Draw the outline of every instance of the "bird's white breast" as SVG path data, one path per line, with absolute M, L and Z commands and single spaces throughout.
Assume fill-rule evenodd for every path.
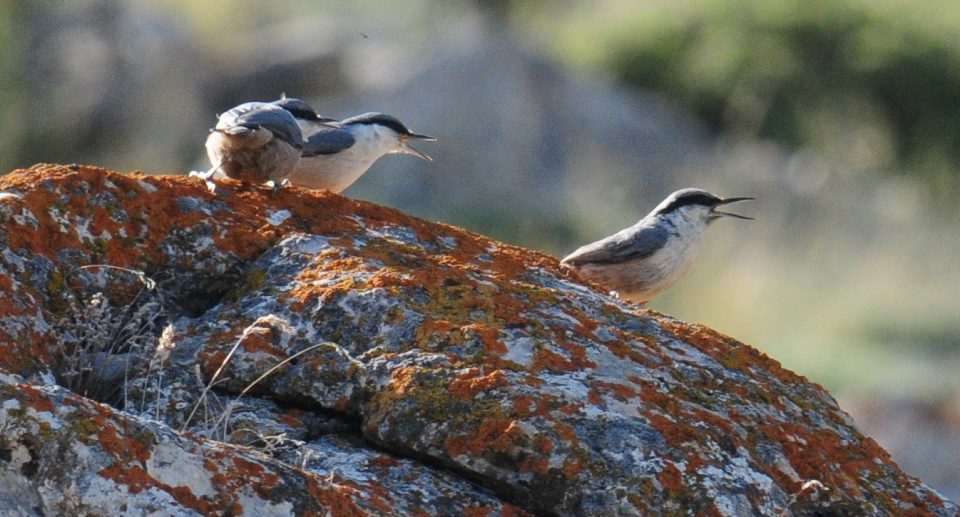
M 355 143 L 350 147 L 337 153 L 302 158 L 295 170 L 288 178 L 292 183 L 314 189 L 328 189 L 334 192 L 341 192 L 362 176 L 377 159 L 393 150 L 395 143 L 380 133 L 371 125 L 350 126 L 349 130 L 355 138 Z

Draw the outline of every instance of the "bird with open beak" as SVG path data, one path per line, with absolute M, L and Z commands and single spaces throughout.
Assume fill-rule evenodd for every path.
M 646 303 L 673 285 L 692 265 L 704 233 L 709 224 L 725 216 L 750 220 L 750 217 L 718 210 L 722 206 L 741 201 L 755 199 L 750 197 L 721 198 L 701 189 L 688 188 L 673 192 L 652 211 L 634 225 L 603 239 L 579 248 L 561 261 L 563 265 L 575 268 L 583 278 L 602 286 L 624 299 L 642 304 Z
M 435 138 L 413 132 L 395 117 L 381 113 L 366 113 L 339 121 L 318 115 L 308 103 L 299 99 L 285 97 L 273 103 L 293 114 L 306 139 L 299 162 L 287 179 L 293 184 L 316 189 L 326 189 L 336 192 L 341 192 L 351 185 L 365 173 L 379 158 L 388 154 L 407 154 L 429 161 L 433 159 L 411 146 L 412 141 L 435 141 Z

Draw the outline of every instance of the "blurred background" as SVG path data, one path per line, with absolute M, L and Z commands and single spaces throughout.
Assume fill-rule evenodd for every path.
M 745 0 L 482 1 L 410 0 L 406 1 L 82 0 L 70 2 L 1 0 L 0 16 L 0 171 L 44 161 L 94 164 L 116 169 L 175 174 L 208 167 L 202 144 L 218 113 L 246 100 L 273 100 L 282 93 L 308 99 L 325 115 L 340 118 L 365 111 L 385 111 L 441 141 L 419 146 L 437 159 L 433 164 L 402 156 L 384 158 L 345 193 L 560 256 L 636 222 L 672 190 L 700 186 L 723 196 L 757 196 L 737 211 L 757 217 L 755 223 L 727 220 L 712 226 L 693 271 L 651 308 L 719 329 L 767 352 L 789 368 L 827 387 L 864 430 L 888 449 L 903 468 L 955 500 L 960 499 L 960 137 L 960 5 L 954 0 Z

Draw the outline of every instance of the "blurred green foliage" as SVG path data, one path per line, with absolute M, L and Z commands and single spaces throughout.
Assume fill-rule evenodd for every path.
M 843 157 L 854 167 L 927 175 L 934 179 L 960 171 L 960 23 L 960 3 L 947 1 L 859 0 L 776 1 L 736 0 L 726 2 L 657 0 L 644 2 L 606 2 L 604 11 L 566 8 L 546 13 L 520 8 L 518 12 L 542 33 L 549 31 L 555 49 L 565 60 L 605 69 L 625 83 L 664 93 L 689 108 L 715 131 L 771 139 L 791 147 L 809 146 Z

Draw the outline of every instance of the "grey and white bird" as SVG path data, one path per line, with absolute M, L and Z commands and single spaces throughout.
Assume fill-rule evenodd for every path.
M 293 172 L 300 158 L 305 142 L 296 118 L 288 111 L 271 103 L 257 102 L 248 102 L 239 105 L 220 115 L 217 123 L 206 140 L 205 148 L 212 165 L 211 170 L 198 175 L 206 179 L 227 177 L 253 183 L 280 182 Z
M 306 140 L 299 162 L 287 179 L 293 184 L 316 189 L 326 189 L 336 192 L 341 192 L 354 183 L 380 158 L 388 154 L 407 154 L 429 161 L 433 158 L 408 145 L 412 141 L 436 141 L 433 137 L 412 132 L 397 118 L 381 113 L 366 113 L 339 121 L 321 116 L 306 102 L 293 98 L 283 98 L 273 103 L 290 112 L 296 119 Z
M 576 269 L 582 277 L 617 293 L 621 298 L 642 304 L 646 303 L 670 287 L 689 269 L 696 255 L 704 233 L 709 224 L 724 216 L 749 220 L 753 218 L 717 210 L 721 206 L 736 202 L 754 199 L 750 197 L 721 198 L 702 189 L 688 188 L 673 192 L 652 211 L 634 225 L 601 240 L 581 247 L 563 259 L 562 264 Z

